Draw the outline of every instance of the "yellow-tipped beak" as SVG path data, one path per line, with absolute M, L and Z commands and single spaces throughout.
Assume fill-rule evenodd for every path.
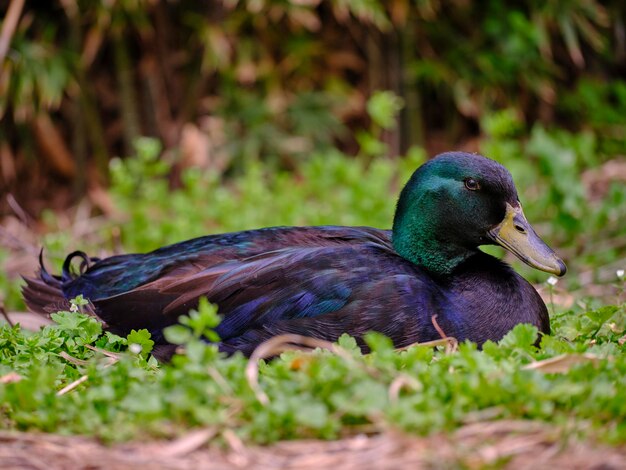
M 563 276 L 566 272 L 566 265 L 555 253 L 536 233 L 525 217 L 521 207 L 514 207 L 507 203 L 505 216 L 502 222 L 488 232 L 492 240 L 514 254 L 531 267 L 560 276 Z

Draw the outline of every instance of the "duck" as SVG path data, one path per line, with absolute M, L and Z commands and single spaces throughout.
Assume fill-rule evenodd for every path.
M 480 250 L 482 245 L 499 245 L 532 267 L 560 277 L 566 273 L 566 265 L 540 237 L 526 219 L 511 174 L 504 166 L 478 153 L 444 152 L 420 166 L 411 176 L 398 197 L 391 230 L 348 226 L 274 227 L 205 236 L 166 246 L 147 253 L 125 254 L 98 259 L 79 251 L 67 255 L 60 275 L 49 275 L 41 259 L 38 274 L 24 278 L 23 297 L 30 310 L 44 315 L 59 309 L 75 296 L 84 295 L 93 313 L 115 334 L 126 335 L 133 329 L 147 329 L 164 358 L 173 352 L 162 331 L 198 305 L 201 297 L 218 306 L 221 322 L 216 328 L 218 349 L 229 354 L 240 352 L 249 357 L 262 342 L 280 334 L 295 334 L 335 342 L 343 333 L 353 336 L 363 351 L 368 352 L 363 336 L 371 330 L 389 337 L 398 348 L 448 337 L 483 345 L 487 341 L 498 341 L 519 323 L 529 323 L 545 334 L 551 333 L 547 306 L 533 286 L 506 263 Z M 72 268 L 75 258 L 82 260 L 79 272 Z

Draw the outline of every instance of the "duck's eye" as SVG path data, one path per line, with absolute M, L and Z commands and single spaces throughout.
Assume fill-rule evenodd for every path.
M 476 191 L 475 190 L 480 190 L 480 184 L 475 179 L 471 178 L 467 178 L 464 180 L 465 186 L 468 190 Z

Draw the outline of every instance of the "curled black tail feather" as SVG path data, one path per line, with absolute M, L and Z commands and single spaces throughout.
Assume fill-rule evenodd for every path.
M 42 247 L 39 254 L 39 275 L 40 279 L 50 286 L 56 287 L 60 290 L 62 284 L 60 278 L 56 276 L 49 274 L 45 267 L 43 260 L 43 247 Z
M 79 267 L 79 275 L 83 273 L 91 264 L 92 262 L 88 255 L 81 251 L 74 251 L 67 256 L 63 264 L 62 271 L 61 282 L 68 282 L 75 279 L 76 275 L 72 271 L 72 262 L 75 257 L 81 258 L 81 263 Z

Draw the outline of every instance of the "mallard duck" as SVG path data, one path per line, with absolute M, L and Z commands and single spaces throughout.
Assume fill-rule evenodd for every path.
M 148 328 L 157 345 L 167 346 L 162 330 L 197 305 L 201 296 L 218 305 L 222 320 L 216 331 L 220 336 L 219 349 L 229 353 L 240 351 L 249 356 L 262 341 L 286 332 L 334 341 L 345 332 L 359 339 L 368 331 L 377 331 L 389 337 L 397 347 L 439 339 L 443 333 L 460 341 L 469 340 L 481 345 L 488 340 L 498 341 L 518 323 L 530 323 L 546 334 L 551 330 L 546 306 L 534 287 L 505 263 L 479 250 L 480 245 L 499 244 L 532 267 L 561 277 L 567 271 L 564 263 L 539 237 L 525 218 L 511 174 L 500 164 L 481 155 L 449 151 L 419 166 L 402 190 L 396 208 L 392 230 L 345 226 L 278 227 L 206 236 L 167 246 L 146 254 L 126 254 L 97 260 L 77 251 L 67 256 L 60 276 L 50 276 L 42 264 L 38 277 L 27 278 L 23 293 L 30 310 L 42 313 L 53 311 L 59 304 L 80 294 L 89 300 L 95 314 L 115 333 L 125 335 L 132 329 Z M 83 268 L 80 274 L 72 273 L 71 264 L 76 256 L 82 259 Z

